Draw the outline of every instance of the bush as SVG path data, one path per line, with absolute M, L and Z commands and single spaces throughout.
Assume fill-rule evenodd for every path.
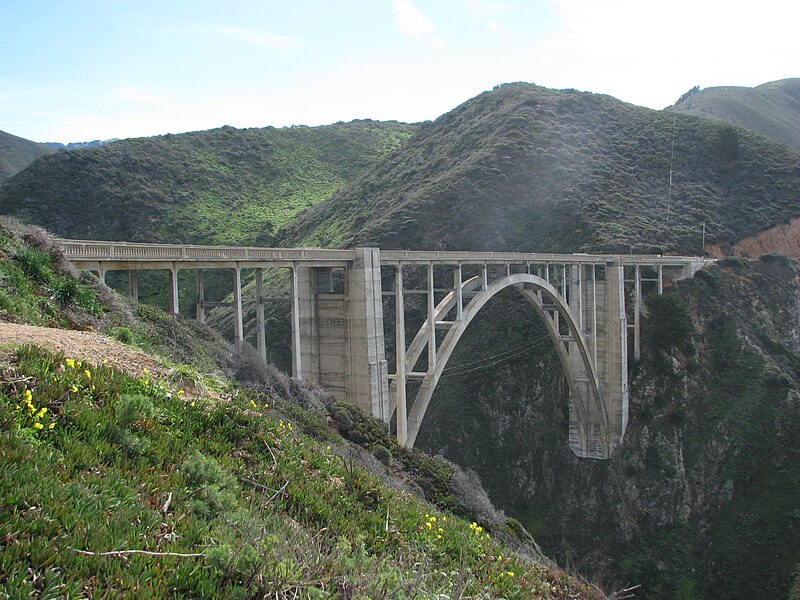
M 375 458 L 383 464 L 387 466 L 389 465 L 392 457 L 391 453 L 385 446 L 378 444 L 373 448 L 372 453 Z
M 645 302 L 648 309 L 647 326 L 644 331 L 649 345 L 655 350 L 666 350 L 683 345 L 689 338 L 693 330 L 693 325 L 687 307 L 677 295 L 650 295 Z
M 190 512 L 205 519 L 212 519 L 220 513 L 233 509 L 236 505 L 239 488 L 235 478 L 226 472 L 224 468 L 212 457 L 208 457 L 196 451 L 184 461 L 181 470 L 186 480 L 187 492 L 186 497 Z
M 126 344 L 131 344 L 133 341 L 133 334 L 129 327 L 123 326 L 118 326 L 112 328 L 109 332 L 110 336 L 119 341 Z

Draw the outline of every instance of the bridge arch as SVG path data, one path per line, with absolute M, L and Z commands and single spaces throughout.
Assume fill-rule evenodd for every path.
M 599 425 L 599 436 L 607 445 L 609 437 L 609 415 L 589 348 L 578 321 L 566 300 L 552 284 L 537 275 L 525 273 L 509 274 L 484 286 L 480 277 L 472 277 L 461 284 L 461 294 L 481 288 L 463 309 L 462 318 L 454 322 L 435 352 L 436 359 L 428 368 L 408 413 L 405 443 L 409 448 L 413 446 L 434 392 L 453 351 L 470 324 L 488 302 L 501 291 L 510 288 L 521 294 L 542 320 L 550 338 L 554 344 L 570 390 L 570 410 L 576 422 L 577 444 L 585 451 L 589 434 L 590 419 L 595 427 Z M 406 352 L 406 363 L 413 366 L 419 359 L 427 343 L 428 320 L 423 324 Z M 435 320 L 440 320 L 452 310 L 457 301 L 455 290 L 441 300 L 434 310 Z M 397 380 L 390 387 L 390 405 L 392 411 L 396 410 Z M 559 317 L 565 324 L 569 335 L 561 335 Z M 600 418 L 589 419 L 589 413 Z

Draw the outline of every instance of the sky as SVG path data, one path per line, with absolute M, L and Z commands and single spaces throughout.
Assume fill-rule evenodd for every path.
M 556 89 L 570 88 L 611 95 L 621 100 L 659 110 L 670 105 L 693 86 L 750 86 L 800 75 L 800 3 L 789 0 L 670 0 L 318 0 L 0 0 L 0 130 L 35 141 L 72 142 L 176 133 L 218 127 L 311 126 L 362 118 L 416 122 L 434 119 L 480 93 L 504 82 L 525 81 Z

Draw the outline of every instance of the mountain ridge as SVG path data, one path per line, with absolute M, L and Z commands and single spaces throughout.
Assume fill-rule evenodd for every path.
M 712 120 L 643 109 L 606 96 L 568 90 L 553 90 L 520 83 L 504 85 L 479 95 L 432 122 L 424 124 L 408 143 L 357 181 L 296 218 L 277 235 L 281 244 L 347 245 L 369 244 L 387 248 L 419 247 L 420 239 L 437 240 L 440 246 L 455 249 L 511 249 L 525 251 L 701 252 L 701 226 L 705 221 L 709 242 L 728 247 L 740 239 L 800 214 L 796 190 L 800 183 L 800 154 L 749 130 Z M 670 150 L 674 134 L 674 161 Z
M 800 150 L 800 78 L 788 78 L 762 84 L 752 88 L 737 86 L 722 86 L 691 90 L 666 111 L 693 115 L 732 123 L 762 134 L 788 145 L 796 150 Z
M 21 171 L 34 161 L 37 157 L 55 152 L 55 150 L 44 144 L 40 144 L 0 130 L 0 182 L 9 177 Z

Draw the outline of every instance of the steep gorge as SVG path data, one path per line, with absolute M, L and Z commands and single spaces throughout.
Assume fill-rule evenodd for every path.
M 797 265 L 781 257 L 767 256 L 752 262 L 731 258 L 670 289 L 665 297 L 650 299 L 650 315 L 644 322 L 645 347 L 641 363 L 631 363 L 631 419 L 623 445 L 608 463 L 578 459 L 566 448 L 566 388 L 553 352 L 544 345 L 494 369 L 455 378 L 437 394 L 419 440 L 422 447 L 477 470 L 496 503 L 527 527 L 546 553 L 615 589 L 627 583 L 643 584 L 637 598 L 787 598 L 800 546 L 800 452 L 795 444 L 800 432 L 800 289 Z M 536 337 L 537 322 L 518 307 L 500 305 L 471 332 L 464 345 L 472 360 L 503 347 L 501 340 L 514 331 Z

